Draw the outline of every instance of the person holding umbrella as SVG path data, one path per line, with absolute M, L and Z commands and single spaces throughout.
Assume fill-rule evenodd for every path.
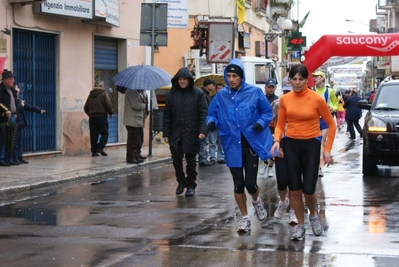
M 139 152 L 141 148 L 142 139 L 141 137 L 141 133 L 143 129 L 147 113 L 147 105 L 143 90 L 128 89 L 125 94 L 125 102 L 123 122 L 125 126 L 127 131 L 126 160 L 127 163 L 138 164 L 144 161 L 141 156 Z
M 187 67 L 182 67 L 171 80 L 172 86 L 170 92 L 167 96 L 164 110 L 163 125 L 163 137 L 165 142 L 169 144 L 178 185 L 176 192 L 177 195 L 183 194 L 184 188 L 187 188 L 186 196 L 190 197 L 195 195 L 197 171 L 196 173 L 196 156 L 200 150 L 200 139 L 206 138 L 207 129 L 205 124 L 208 108 L 206 97 L 204 92 L 200 89 L 194 86 L 194 80 L 190 71 Z M 187 176 L 186 177 L 183 168 L 183 155 L 187 164 L 186 169 Z

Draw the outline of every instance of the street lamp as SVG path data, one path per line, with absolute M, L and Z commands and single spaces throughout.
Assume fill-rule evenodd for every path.
M 289 19 L 284 19 L 281 23 L 281 25 L 278 25 L 281 30 L 284 30 L 281 32 L 273 32 L 265 33 L 265 40 L 268 42 L 270 42 L 274 40 L 275 38 L 280 37 L 287 37 L 292 29 L 293 24 L 291 20 Z
M 370 32 L 372 32 L 371 30 L 372 30 L 378 34 L 380 33 L 380 30 L 376 28 L 375 28 L 369 24 L 359 21 L 357 21 L 349 19 L 345 19 L 346 22 L 354 22 L 362 24 L 369 26 L 370 30 L 371 29 Z

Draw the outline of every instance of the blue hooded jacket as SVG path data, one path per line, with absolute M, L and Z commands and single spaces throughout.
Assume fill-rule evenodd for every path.
M 206 123 L 214 122 L 219 131 L 223 148 L 225 153 L 226 163 L 228 167 L 243 167 L 242 156 L 241 133 L 243 134 L 252 148 L 258 155 L 263 160 L 271 158 L 270 151 L 273 139 L 268 126 L 273 117 L 271 106 L 260 88 L 246 83 L 245 80 L 245 74 L 242 63 L 239 59 L 234 58 L 229 62 L 228 66 L 232 64 L 239 66 L 243 71 L 243 75 L 241 83 L 241 87 L 237 92 L 230 88 L 225 67 L 224 78 L 227 85 L 218 92 L 213 99 L 208 109 L 208 114 Z M 260 133 L 252 129 L 255 123 L 261 124 L 263 129 Z

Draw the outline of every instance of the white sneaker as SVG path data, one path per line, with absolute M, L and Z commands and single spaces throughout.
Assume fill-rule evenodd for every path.
M 298 241 L 302 240 L 305 236 L 306 229 L 302 226 L 301 225 L 297 225 L 295 230 L 291 237 L 291 240 L 296 241 Z
M 268 168 L 268 164 L 263 163 L 260 168 L 259 173 L 260 175 L 264 175 L 266 172 Z
M 290 210 L 289 213 L 289 224 L 298 224 L 298 222 L 297 218 L 295 214 L 295 211 L 294 210 Z
M 279 202 L 277 206 L 277 209 L 275 211 L 274 216 L 276 219 L 280 219 L 283 215 L 285 211 L 289 204 L 289 199 L 287 198 L 286 197 L 284 202 L 280 201 Z
M 268 167 L 268 177 L 273 177 L 274 175 L 273 169 L 272 168 L 274 167 Z
M 247 232 L 251 230 L 250 228 L 251 226 L 251 221 L 248 219 L 244 219 L 244 218 L 239 222 L 237 232 Z
M 267 216 L 267 212 L 264 207 L 264 203 L 261 201 L 260 200 L 258 204 L 253 204 L 255 211 L 255 212 L 257 216 L 259 221 L 263 221 Z

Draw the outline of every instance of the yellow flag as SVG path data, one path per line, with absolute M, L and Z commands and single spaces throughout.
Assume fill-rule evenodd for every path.
M 243 22 L 245 18 L 245 5 L 244 0 L 236 0 L 237 6 L 238 25 L 242 23 L 243 23 Z

